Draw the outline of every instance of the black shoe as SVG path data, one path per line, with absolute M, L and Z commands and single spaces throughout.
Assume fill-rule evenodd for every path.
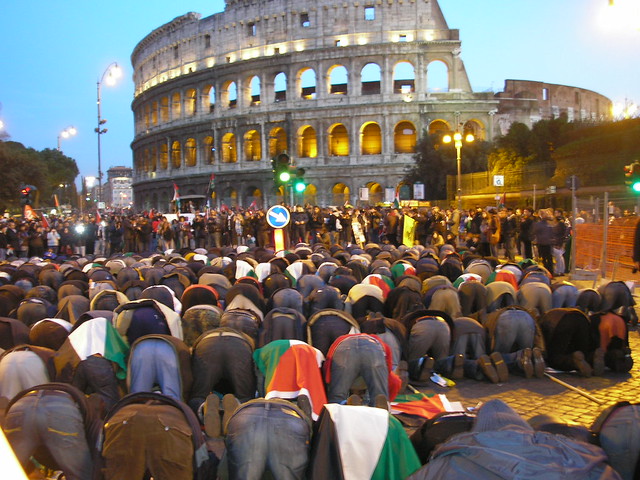
M 464 356 L 461 354 L 456 354 L 453 359 L 453 368 L 451 374 L 451 378 L 454 380 L 461 380 L 464 376 Z
M 542 353 L 541 349 L 535 346 L 532 350 L 532 357 L 534 369 L 534 373 L 537 378 L 544 378 L 544 376 L 546 365 Z
M 502 356 L 499 352 L 494 352 L 489 355 L 493 363 L 499 379 L 499 383 L 504 383 L 508 381 L 509 377 L 509 373 L 508 368 Z
M 579 374 L 584 377 L 591 377 L 593 372 L 591 367 L 586 360 L 582 351 L 575 351 L 572 355 L 572 359 L 575 367 Z
M 534 367 L 532 357 L 532 350 L 529 348 L 527 348 L 522 351 L 522 353 L 518 363 L 520 367 L 524 374 L 525 378 L 529 379 L 533 377 L 534 371 Z
M 433 357 L 427 356 L 423 356 L 423 362 L 418 380 L 419 382 L 424 383 L 428 382 L 432 374 L 435 361 L 434 361 Z
M 477 361 L 480 369 L 486 378 L 493 383 L 499 383 L 499 378 L 495 368 L 489 356 L 485 355 L 481 355 Z
M 605 351 L 601 348 L 597 348 L 594 353 L 593 364 L 593 376 L 603 376 L 605 369 Z

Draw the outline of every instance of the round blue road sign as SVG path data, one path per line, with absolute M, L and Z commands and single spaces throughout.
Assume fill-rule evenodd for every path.
M 289 224 L 290 218 L 290 214 L 289 210 L 285 207 L 280 205 L 273 205 L 267 212 L 267 223 L 273 228 L 282 228 Z

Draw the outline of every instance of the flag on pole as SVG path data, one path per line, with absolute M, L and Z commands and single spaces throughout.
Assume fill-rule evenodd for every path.
M 54 194 L 54 197 L 55 207 L 58 208 L 60 207 L 59 200 L 57 194 Z
M 33 209 L 30 205 L 25 205 L 24 210 L 24 215 L 25 219 L 29 221 L 34 220 L 37 218 Z
M 506 205 L 506 193 L 507 192 L 503 193 L 501 197 L 500 196 L 499 204 L 499 208 L 504 208 Z
M 415 243 L 415 239 L 416 221 L 411 217 L 407 215 L 403 215 L 403 244 L 409 247 L 413 247 Z
M 174 190 L 174 195 L 172 201 L 175 202 L 176 210 L 176 211 L 180 212 L 180 199 L 179 188 L 176 183 L 173 184 Z
M 257 201 L 254 199 L 251 203 L 248 208 L 248 210 L 257 209 Z
M 96 209 L 96 214 L 95 219 L 96 217 L 96 223 L 99 224 L 100 224 L 102 220 L 101 217 L 100 213 L 98 209 Z
M 46 229 L 50 228 L 49 222 L 48 221 L 45 215 L 43 214 L 41 218 L 41 224 L 44 229 Z
M 398 208 L 400 208 L 400 194 L 399 196 L 400 190 L 400 185 L 399 183 L 396 187 L 395 191 L 395 195 L 393 203 L 393 207 L 397 209 Z

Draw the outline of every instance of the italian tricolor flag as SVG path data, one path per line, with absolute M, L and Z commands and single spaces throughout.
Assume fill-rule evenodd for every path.
M 276 340 L 255 351 L 253 355 L 256 365 L 265 377 L 265 398 L 272 398 L 293 399 L 304 394 L 309 398 L 313 413 L 313 420 L 317 420 L 323 406 L 327 401 L 326 395 L 320 369 L 325 356 L 317 349 L 301 341 L 295 340 Z
M 83 360 L 90 356 L 98 354 L 115 363 L 117 367 L 116 376 L 120 379 L 126 378 L 126 371 L 127 365 L 126 360 L 129 349 L 129 345 L 106 318 L 100 317 L 85 322 L 72 332 L 58 351 L 54 360 L 58 373 L 70 365 L 73 369 Z

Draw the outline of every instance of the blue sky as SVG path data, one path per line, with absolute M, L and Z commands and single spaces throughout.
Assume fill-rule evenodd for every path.
M 34 149 L 55 148 L 58 134 L 71 124 L 79 130 L 77 136 L 62 141 L 62 151 L 77 161 L 82 176 L 97 175 L 96 102 L 96 82 L 111 62 L 118 62 L 124 69 L 124 77 L 116 87 L 102 86 L 102 117 L 108 119 L 108 133 L 102 136 L 102 168 L 104 173 L 112 165 L 132 165 L 130 146 L 133 137 L 133 117 L 130 107 L 133 96 L 132 72 L 130 54 L 137 43 L 155 28 L 188 11 L 195 11 L 207 16 L 224 10 L 224 0 L 168 1 L 115 0 L 100 3 L 83 0 L 32 1 L 4 0 L 0 18 L 0 116 L 11 139 Z M 502 90 L 505 79 L 525 79 L 572 85 L 594 90 L 618 102 L 631 101 L 640 105 L 640 0 L 616 0 L 616 7 L 608 7 L 608 0 L 439 0 L 449 27 L 460 29 L 463 59 L 474 91 Z

